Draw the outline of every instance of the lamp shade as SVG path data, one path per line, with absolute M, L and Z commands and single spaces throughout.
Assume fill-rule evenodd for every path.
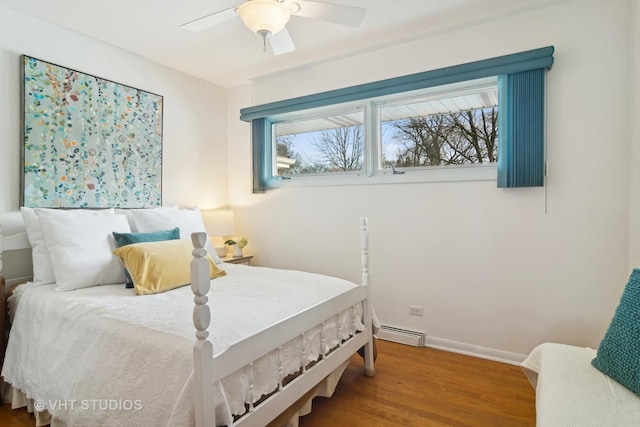
M 207 233 L 212 236 L 231 236 L 235 234 L 234 215 L 233 211 L 229 210 L 202 210 L 201 212 Z
M 272 0 L 252 0 L 244 3 L 238 7 L 237 12 L 246 26 L 252 31 L 258 34 L 265 32 L 272 35 L 282 30 L 289 20 L 291 13 L 290 9 Z

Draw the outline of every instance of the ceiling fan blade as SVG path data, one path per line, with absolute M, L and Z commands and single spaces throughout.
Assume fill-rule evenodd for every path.
M 291 52 L 295 50 L 295 46 L 293 41 L 286 27 L 277 33 L 269 37 L 268 40 L 274 55 L 278 55 L 285 54 Z
M 300 6 L 300 10 L 295 15 L 307 18 L 318 19 L 356 28 L 360 26 L 366 13 L 366 9 L 358 7 L 331 4 L 305 0 L 295 0 Z
M 237 16 L 236 7 L 217 12 L 197 19 L 181 25 L 179 26 L 182 28 L 189 31 L 197 32 L 205 30 L 218 24 L 233 18 Z

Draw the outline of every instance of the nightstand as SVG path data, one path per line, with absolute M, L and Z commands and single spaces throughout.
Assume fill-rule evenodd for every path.
M 250 266 L 253 255 L 247 255 L 245 256 L 239 257 L 227 256 L 220 259 L 225 263 L 238 264 L 244 264 Z

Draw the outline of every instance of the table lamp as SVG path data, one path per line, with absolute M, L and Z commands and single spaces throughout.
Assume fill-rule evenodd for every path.
M 203 219 L 207 233 L 210 235 L 212 243 L 216 252 L 219 257 L 225 257 L 228 250 L 228 247 L 224 245 L 225 237 L 233 236 L 235 233 L 234 214 L 232 210 L 201 210 Z

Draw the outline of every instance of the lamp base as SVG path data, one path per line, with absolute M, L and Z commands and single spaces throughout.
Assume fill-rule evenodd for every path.
M 233 257 L 238 258 L 243 256 L 242 249 L 236 244 L 237 245 L 233 245 Z

